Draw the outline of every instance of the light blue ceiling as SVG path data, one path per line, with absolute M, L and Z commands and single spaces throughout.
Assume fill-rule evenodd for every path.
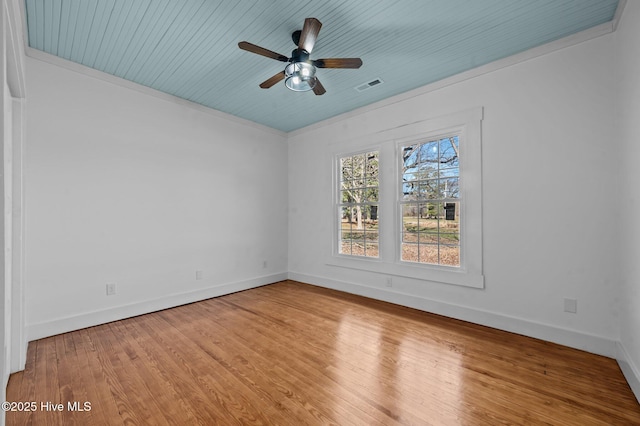
M 25 0 L 29 47 L 34 48 L 193 102 L 284 131 L 290 131 L 558 39 L 612 20 L 618 0 L 302 0 Z M 318 69 L 318 75 L 327 92 L 319 97 L 310 92 L 298 93 L 287 90 L 282 82 L 269 89 L 258 88 L 260 83 L 283 69 L 284 63 L 241 50 L 237 46 L 239 41 L 248 41 L 289 57 L 294 47 L 290 33 L 301 28 L 306 17 L 316 17 L 323 25 L 311 58 L 360 57 L 364 61 L 361 69 Z M 361 92 L 354 88 L 377 77 L 385 83 Z

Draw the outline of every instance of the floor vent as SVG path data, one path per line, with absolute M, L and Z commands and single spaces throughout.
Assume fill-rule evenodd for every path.
M 367 90 L 375 86 L 382 84 L 384 82 L 379 78 L 377 78 L 373 80 L 355 87 L 356 90 L 360 92 Z

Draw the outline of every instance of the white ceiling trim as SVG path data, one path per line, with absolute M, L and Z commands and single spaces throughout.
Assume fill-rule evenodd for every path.
M 21 13 L 22 8 L 17 2 L 18 0 L 4 2 L 6 16 L 6 20 L 8 27 L 5 32 L 7 39 L 7 80 L 12 98 L 24 98 L 26 93 L 24 58 L 23 46 L 25 45 L 23 26 L 23 21 Z
M 23 34 L 22 41 L 25 55 L 31 58 L 36 59 L 113 84 L 202 112 L 233 122 L 248 126 L 281 136 L 294 136 L 335 123 L 424 94 L 520 63 L 614 32 L 621 17 L 627 0 L 620 0 L 617 7 L 614 18 L 610 21 L 566 37 L 478 67 L 424 86 L 356 109 L 301 128 L 286 132 L 180 98 L 151 88 L 41 51 L 28 46 L 26 32 L 26 6 L 24 1 L 10 0 L 6 3 L 12 3 L 21 16 L 16 29 Z
M 612 20 L 612 25 L 613 31 L 616 31 L 621 18 L 622 14 L 627 2 L 627 0 L 619 0 L 619 2 L 617 6 L 616 11 Z
M 208 114 L 218 118 L 261 130 L 276 135 L 286 138 L 287 133 L 271 127 L 267 126 L 192 102 L 125 79 L 64 59 L 30 47 L 25 45 L 25 55 L 33 59 L 38 60 L 73 71 L 104 82 L 133 90 L 145 95 L 150 96 Z
M 626 0 L 621 0 L 616 13 L 617 18 L 611 21 L 525 51 L 472 69 L 427 85 L 368 105 L 290 132 L 288 136 L 296 136 L 328 125 L 337 123 L 363 114 L 431 92 L 508 67 L 558 51 L 614 32 L 620 17 L 617 12 Z

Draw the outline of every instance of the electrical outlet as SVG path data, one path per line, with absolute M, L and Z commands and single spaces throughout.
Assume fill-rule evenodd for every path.
M 116 293 L 116 284 L 114 283 L 107 283 L 106 286 L 106 295 L 108 296 L 115 295 Z
M 203 278 L 203 271 L 201 270 L 196 270 L 195 273 L 195 279 L 198 280 L 202 280 Z
M 570 313 L 577 313 L 577 299 L 571 299 L 565 298 L 564 301 L 564 311 Z
M 393 286 L 393 282 L 391 277 L 387 277 L 386 281 L 386 285 L 387 287 L 391 287 Z

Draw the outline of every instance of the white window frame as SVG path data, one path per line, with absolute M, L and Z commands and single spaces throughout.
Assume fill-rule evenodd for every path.
M 378 172 L 378 200 L 376 204 L 378 207 L 378 219 L 380 216 L 380 189 L 381 185 L 380 160 L 380 150 L 378 146 L 374 146 L 369 149 L 362 149 L 357 151 L 341 153 L 333 155 L 333 162 L 334 166 L 333 171 L 333 189 L 334 193 L 333 214 L 334 218 L 333 222 L 333 231 L 334 235 L 333 242 L 333 256 L 336 256 L 348 259 L 353 259 L 369 261 L 378 261 L 381 259 L 380 232 L 378 232 L 378 257 L 362 256 L 351 254 L 340 253 L 339 247 L 341 242 L 341 224 L 338 213 L 342 206 L 341 199 L 341 178 L 340 159 L 375 152 L 378 154 L 379 171 Z M 378 220 L 380 225 L 380 218 Z
M 397 252 L 397 261 L 411 266 L 424 265 L 433 267 L 457 270 L 464 267 L 463 239 L 464 235 L 462 231 L 462 227 L 466 202 L 464 201 L 465 193 L 461 190 L 457 201 L 460 205 L 460 230 L 459 234 L 460 240 L 460 265 L 455 266 L 422 262 L 413 262 L 402 259 L 403 217 L 402 209 L 403 205 L 413 203 L 427 204 L 431 200 L 426 200 L 411 202 L 403 199 L 404 194 L 403 187 L 403 147 L 414 145 L 419 145 L 438 141 L 452 137 L 458 137 L 459 145 L 458 149 L 461 153 L 458 159 L 459 163 L 459 171 L 458 176 L 459 182 L 463 182 L 462 175 L 462 168 L 461 159 L 464 155 L 460 146 L 462 137 L 460 133 L 460 129 L 456 127 L 448 131 L 431 134 L 426 135 L 417 139 L 407 138 L 409 139 L 397 141 L 396 146 L 396 160 L 398 164 L 397 175 L 396 177 L 398 188 L 396 195 L 397 212 L 396 219 L 399 228 L 396 248 Z
M 380 167 L 379 174 L 379 258 L 339 255 L 338 250 L 338 231 L 337 214 L 333 213 L 332 254 L 326 261 L 328 265 L 372 272 L 388 277 L 394 276 L 410 278 L 429 282 L 449 284 L 475 288 L 484 288 L 482 241 L 482 150 L 481 125 L 483 117 L 483 109 L 479 107 L 409 124 L 401 125 L 383 132 L 363 136 L 357 141 L 358 151 L 354 150 L 353 154 L 378 150 Z M 460 161 L 460 194 L 464 204 L 461 209 L 460 226 L 460 237 L 461 265 L 457 267 L 400 261 L 401 241 L 401 214 L 399 206 L 402 191 L 401 182 L 401 161 L 400 146 L 456 133 L 459 137 Z M 340 157 L 351 155 L 348 151 L 333 154 L 333 180 L 337 179 L 337 163 Z M 332 194 L 333 198 L 332 207 L 336 213 L 337 185 L 334 180 Z

